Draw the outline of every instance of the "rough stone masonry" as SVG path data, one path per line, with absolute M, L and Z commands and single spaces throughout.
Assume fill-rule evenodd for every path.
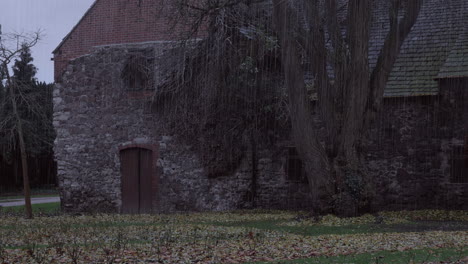
M 119 212 L 122 204 L 122 193 L 119 151 L 127 146 L 152 146 L 158 151 L 156 164 L 157 186 L 152 205 L 154 212 L 229 210 L 252 207 L 254 201 L 251 196 L 252 178 L 252 165 L 246 157 L 237 170 L 231 174 L 215 178 L 208 178 L 196 153 L 191 146 L 178 140 L 176 135 L 168 135 L 157 116 L 148 106 L 151 100 L 146 91 L 130 91 L 122 77 L 122 72 L 129 57 L 133 54 L 143 54 L 152 60 L 154 65 L 158 65 L 159 56 L 170 49 L 171 42 L 152 42 L 138 45 L 118 45 L 98 47 L 93 53 L 73 60 L 69 65 L 63 77 L 63 82 L 56 85 L 54 92 L 54 125 L 57 131 L 57 138 L 55 144 L 55 154 L 58 165 L 58 177 L 63 209 L 67 211 L 100 211 Z M 304 207 L 308 202 L 307 184 L 289 180 L 285 172 L 284 148 L 277 150 L 264 150 L 259 153 L 256 184 L 255 206 L 259 208 L 293 208 Z M 158 77 L 156 73 L 153 79 L 157 81 Z
M 136 91 L 128 88 L 136 82 L 124 79 L 122 73 L 130 57 L 138 54 L 151 61 L 153 75 L 148 80 L 156 83 L 160 78 L 157 67 L 161 55 L 171 49 L 173 42 L 149 42 L 144 44 L 102 46 L 95 49 L 92 53 L 73 60 L 68 66 L 63 76 L 63 82 L 56 85 L 54 92 L 54 124 L 57 134 L 54 150 L 58 167 L 58 178 L 63 209 L 67 211 L 91 212 L 95 211 L 120 212 L 122 204 L 122 192 L 120 151 L 128 147 L 147 146 L 155 152 L 152 207 L 152 212 L 224 210 L 255 207 L 260 208 L 291 209 L 306 208 L 309 200 L 307 182 L 292 180 L 287 174 L 285 168 L 288 157 L 287 144 L 280 144 L 274 149 L 262 149 L 258 155 L 255 198 L 252 193 L 252 162 L 246 157 L 234 172 L 215 178 L 208 178 L 193 146 L 178 139 L 177 135 L 171 135 L 164 129 L 165 125 L 151 109 L 151 91 Z M 378 210 L 437 208 L 468 209 L 468 183 L 461 181 L 454 181 L 451 175 L 453 168 L 453 150 L 463 145 L 466 132 L 463 125 L 468 114 L 465 107 L 460 107 L 460 97 L 446 89 L 438 97 L 387 99 L 382 114 L 369 132 L 364 145 L 368 170 L 373 176 L 377 185 L 378 197 L 374 204 Z

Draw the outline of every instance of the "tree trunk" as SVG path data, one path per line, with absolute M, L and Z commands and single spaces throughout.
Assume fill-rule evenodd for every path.
M 32 213 L 31 196 L 29 179 L 28 168 L 27 156 L 25 144 L 23 134 L 21 121 L 19 118 L 18 114 L 16 112 L 16 115 L 18 119 L 18 134 L 20 146 L 21 156 L 22 166 L 23 178 L 24 192 L 25 204 L 25 208 L 26 218 L 28 219 L 32 219 L 33 217 Z
M 252 208 L 256 208 L 257 185 L 258 171 L 258 170 L 257 147 L 255 135 L 253 134 L 255 133 L 252 129 L 251 136 L 251 152 L 252 150 L 251 157 L 251 164 L 252 168 L 251 181 L 251 194 Z
M 27 155 L 22 126 L 22 122 L 17 109 L 17 105 L 14 94 L 13 90 L 15 84 L 11 80 L 11 79 L 7 70 L 8 87 L 10 94 L 13 112 L 17 122 L 17 131 L 20 148 L 21 161 L 23 177 L 24 194 L 25 204 L 25 214 L 27 219 L 33 219 L 31 200 L 31 196 L 29 179 L 28 168 Z
M 288 10 L 287 2 L 282 0 L 274 0 L 274 22 L 279 34 L 282 50 L 282 61 L 285 72 L 285 83 L 288 91 L 292 129 L 292 133 L 296 148 L 304 163 L 311 193 L 311 209 L 314 214 L 319 214 L 326 210 L 327 206 L 323 204 L 324 196 L 332 194 L 329 190 L 333 185 L 332 179 L 328 164 L 328 160 L 325 149 L 320 143 L 313 124 L 310 105 L 308 98 L 304 81 L 304 73 L 300 63 L 300 57 L 294 36 L 294 32 L 290 30 L 292 15 L 286 11 Z
M 13 157 L 12 155 L 13 165 L 12 163 L 14 182 L 14 187 L 16 190 L 20 184 L 20 182 L 18 170 L 18 161 L 16 153 L 14 151 Z
M 399 21 L 398 14 L 402 7 L 403 0 L 392 0 L 390 12 L 390 29 L 378 59 L 376 67 L 370 75 L 368 54 L 372 8 L 372 0 L 348 0 L 348 10 L 346 38 L 343 34 L 338 17 L 336 0 L 327 0 L 324 5 L 320 0 L 289 1 L 285 0 L 274 0 L 274 22 L 280 39 L 286 86 L 288 90 L 293 137 L 299 154 L 305 164 L 313 199 L 313 208 L 318 212 L 326 206 L 320 196 L 327 195 L 326 199 L 333 200 L 335 214 L 350 215 L 364 212 L 360 209 L 369 210 L 374 191 L 372 181 L 366 172 L 361 151 L 361 142 L 367 126 L 370 122 L 370 113 L 379 108 L 386 82 L 403 43 L 417 19 L 423 0 L 407 1 L 405 17 Z M 301 65 L 303 60 L 299 51 L 304 49 L 310 64 L 315 86 L 318 94 L 317 111 L 327 131 L 324 146 L 319 142 L 317 130 L 313 126 L 312 115 L 304 82 L 304 72 Z M 325 46 L 324 24 L 331 42 L 332 52 Z M 328 77 L 327 66 L 333 67 L 334 80 L 330 81 Z M 325 12 L 320 12 L 321 8 L 325 8 Z
M 360 163 L 357 149 L 362 132 L 362 121 L 369 91 L 369 71 L 368 54 L 371 8 L 371 0 L 349 0 L 348 30 L 347 31 L 350 54 L 350 63 L 348 68 L 349 82 L 346 86 L 345 95 L 345 110 L 343 122 L 343 128 L 340 152 L 345 158 L 347 162 L 353 169 L 357 169 Z

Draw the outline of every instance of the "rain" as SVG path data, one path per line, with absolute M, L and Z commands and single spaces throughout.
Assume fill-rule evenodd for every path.
M 49 263 L 131 263 L 272 263 L 294 261 L 306 263 L 327 263 L 324 258 L 356 263 L 387 263 L 414 255 L 413 263 L 463 263 L 467 257 L 468 219 L 468 3 L 464 0 L 92 0 L 81 1 L 60 0 L 3 0 L 0 18 L 0 221 L 0 263 Z M 13 229 L 21 230 L 17 238 L 9 242 Z M 49 228 L 47 223 L 55 220 L 59 224 Z

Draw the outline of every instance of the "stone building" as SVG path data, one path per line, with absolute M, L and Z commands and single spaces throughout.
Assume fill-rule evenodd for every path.
M 308 187 L 301 171 L 300 162 L 287 142 L 258 152 L 254 178 L 251 159 L 244 158 L 233 172 L 214 178 L 208 177 L 197 153 L 190 144 L 180 141 L 177 136 L 168 133 L 162 120 L 151 110 L 151 89 L 158 81 L 158 65 L 165 54 L 183 34 L 165 34 L 167 25 L 148 11 L 152 1 L 97 0 L 83 18 L 54 52 L 57 85 L 54 94 L 54 125 L 57 131 L 55 148 L 62 205 L 66 211 L 106 211 L 130 213 L 161 212 L 192 210 L 228 210 L 254 207 L 263 208 L 305 208 L 308 203 Z M 419 18 L 403 46 L 385 90 L 384 109 L 369 133 L 365 145 L 369 172 L 375 177 L 380 197 L 375 203 L 381 209 L 452 208 L 468 209 L 467 137 L 468 131 L 468 48 L 467 27 L 468 7 L 463 0 L 428 0 L 424 5 Z M 370 63 L 374 65 L 388 27 L 385 17 L 376 16 L 371 40 Z
M 168 0 L 134 0 L 130 1 L 122 0 L 95 0 L 95 1 L 74 28 L 66 35 L 62 41 L 53 52 L 55 81 L 58 82 L 69 61 L 78 57 L 88 54 L 92 51 L 93 47 L 112 44 L 135 43 L 160 41 L 160 42 L 186 39 L 186 34 L 190 33 L 188 22 L 182 21 L 173 21 L 170 17 L 172 5 L 167 5 Z

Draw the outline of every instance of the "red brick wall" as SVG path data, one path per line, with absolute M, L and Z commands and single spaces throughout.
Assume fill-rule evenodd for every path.
M 179 40 L 185 38 L 190 28 L 190 24 L 180 19 L 174 19 L 174 12 L 171 12 L 172 7 L 169 0 L 97 0 L 94 6 L 71 33 L 60 47 L 54 52 L 54 64 L 55 78 L 56 82 L 60 81 L 60 76 L 70 60 L 89 53 L 94 46 L 110 44 L 129 43 L 133 43 L 149 41 L 156 41 Z

